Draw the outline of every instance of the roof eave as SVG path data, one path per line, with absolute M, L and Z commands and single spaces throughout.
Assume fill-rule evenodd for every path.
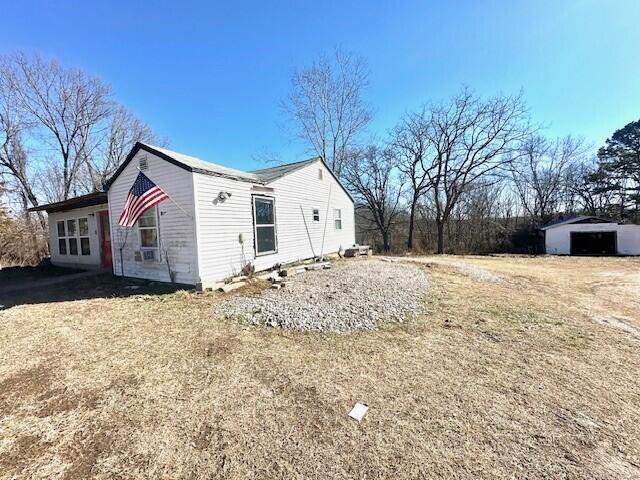
M 97 192 L 70 199 L 34 207 L 28 209 L 29 212 L 33 212 L 46 211 L 47 213 L 51 213 L 67 211 L 99 205 L 107 205 L 107 196 L 106 192 Z

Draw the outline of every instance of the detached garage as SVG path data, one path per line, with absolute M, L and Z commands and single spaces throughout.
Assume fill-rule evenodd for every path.
M 607 219 L 593 216 L 579 216 L 548 224 L 541 228 L 545 236 L 545 250 L 547 254 L 568 255 L 640 255 L 640 225 L 621 224 Z

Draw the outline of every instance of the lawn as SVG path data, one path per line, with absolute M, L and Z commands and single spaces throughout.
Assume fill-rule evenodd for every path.
M 429 272 L 430 282 L 426 315 L 372 332 L 317 334 L 247 326 L 213 315 L 213 305 L 223 297 L 216 293 L 196 294 L 189 291 L 125 289 L 119 283 L 97 277 L 70 291 L 67 285 L 6 302 L 0 319 L 0 478 L 147 478 L 151 479 L 270 478 L 586 478 L 637 478 L 640 474 L 640 259 L 617 258 L 427 257 L 413 259 Z M 350 419 L 347 414 L 357 400 L 371 407 L 362 424 Z

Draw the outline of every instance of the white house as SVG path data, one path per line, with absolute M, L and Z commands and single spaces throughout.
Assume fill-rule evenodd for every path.
M 333 253 L 353 245 L 355 241 L 354 202 L 348 191 L 320 158 L 249 172 L 235 170 L 162 148 L 138 143 L 106 185 L 107 194 L 95 194 L 39 207 L 49 213 L 51 260 L 55 265 L 111 268 L 115 275 L 162 281 L 174 280 L 179 283 L 207 286 L 238 274 L 250 263 L 257 272 L 274 266 Z M 118 226 L 118 220 L 129 191 L 140 170 L 171 197 L 144 214 L 133 228 Z M 90 196 L 93 203 L 86 206 Z
M 545 236 L 545 250 L 547 254 L 570 255 L 640 255 L 640 225 L 626 224 L 620 224 L 607 219 L 591 216 L 579 216 L 549 224 L 541 228 Z

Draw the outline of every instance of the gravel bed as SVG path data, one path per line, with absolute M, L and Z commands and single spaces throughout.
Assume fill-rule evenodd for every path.
M 428 286 L 428 276 L 420 267 L 413 265 L 381 262 L 374 260 L 355 260 L 335 263 L 331 269 L 301 273 L 286 280 L 286 286 L 279 290 L 268 289 L 255 296 L 236 295 L 225 300 L 216 306 L 216 312 L 230 318 L 237 318 L 251 324 L 311 331 L 347 331 L 359 329 L 374 330 L 383 322 L 392 321 L 400 322 L 424 309 L 424 299 Z

